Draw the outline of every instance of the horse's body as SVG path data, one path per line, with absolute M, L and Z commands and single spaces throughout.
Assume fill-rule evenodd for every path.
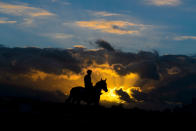
M 75 87 L 71 89 L 69 98 L 66 101 L 66 103 L 70 102 L 71 103 L 75 103 L 80 104 L 81 101 L 83 101 L 87 103 L 88 104 L 99 104 L 99 102 L 102 88 L 106 93 L 108 91 L 107 88 L 106 80 L 102 80 L 98 82 L 97 82 L 95 86 L 96 87 L 91 88 L 87 89 L 89 88 L 79 87 Z

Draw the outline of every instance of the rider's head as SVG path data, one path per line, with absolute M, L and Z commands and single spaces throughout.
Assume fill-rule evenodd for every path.
M 93 70 L 89 70 L 88 69 L 87 74 L 91 75 L 92 71 Z

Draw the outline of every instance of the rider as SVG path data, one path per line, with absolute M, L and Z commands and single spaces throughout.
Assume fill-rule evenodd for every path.
M 84 78 L 85 88 L 88 89 L 93 88 L 93 83 L 92 85 L 91 78 L 92 70 L 88 70 L 87 73 L 87 74 Z

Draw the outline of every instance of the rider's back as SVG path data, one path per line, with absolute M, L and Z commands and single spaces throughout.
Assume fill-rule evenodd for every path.
M 91 78 L 90 75 L 87 74 L 84 78 L 85 86 L 85 88 L 92 88 L 93 86 L 91 82 Z

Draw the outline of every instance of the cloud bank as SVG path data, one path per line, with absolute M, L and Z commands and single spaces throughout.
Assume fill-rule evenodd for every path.
M 93 81 L 95 82 L 101 78 L 108 78 L 108 87 L 110 87 L 120 80 L 119 85 L 126 83 L 126 90 L 132 92 L 131 96 L 123 89 L 116 90 L 116 94 L 121 100 L 126 102 L 130 106 L 136 106 L 148 109 L 159 109 L 176 106 L 176 105 L 189 103 L 196 94 L 196 82 L 195 84 L 196 72 L 195 68 L 196 64 L 196 60 L 195 57 L 180 55 L 165 55 L 161 56 L 156 52 L 147 52 L 141 51 L 137 53 L 125 52 L 116 49 L 109 43 L 103 40 L 99 40 L 92 43 L 100 48 L 95 50 L 90 50 L 82 46 L 77 46 L 71 49 L 39 48 L 27 47 L 29 48 L 11 48 L 0 46 L 0 83 L 3 94 L 11 95 L 13 94 L 4 88 L 2 88 L 7 86 L 16 88 L 16 92 L 25 94 L 25 90 L 29 89 L 56 93 L 55 92 L 61 92 L 59 99 L 63 100 L 62 94 L 68 95 L 70 89 L 75 86 L 83 86 L 83 77 L 87 69 L 92 69 L 94 74 Z M 55 100 L 59 96 L 55 95 Z M 142 89 L 133 88 L 133 86 Z M 136 74 L 129 74 L 134 73 Z

